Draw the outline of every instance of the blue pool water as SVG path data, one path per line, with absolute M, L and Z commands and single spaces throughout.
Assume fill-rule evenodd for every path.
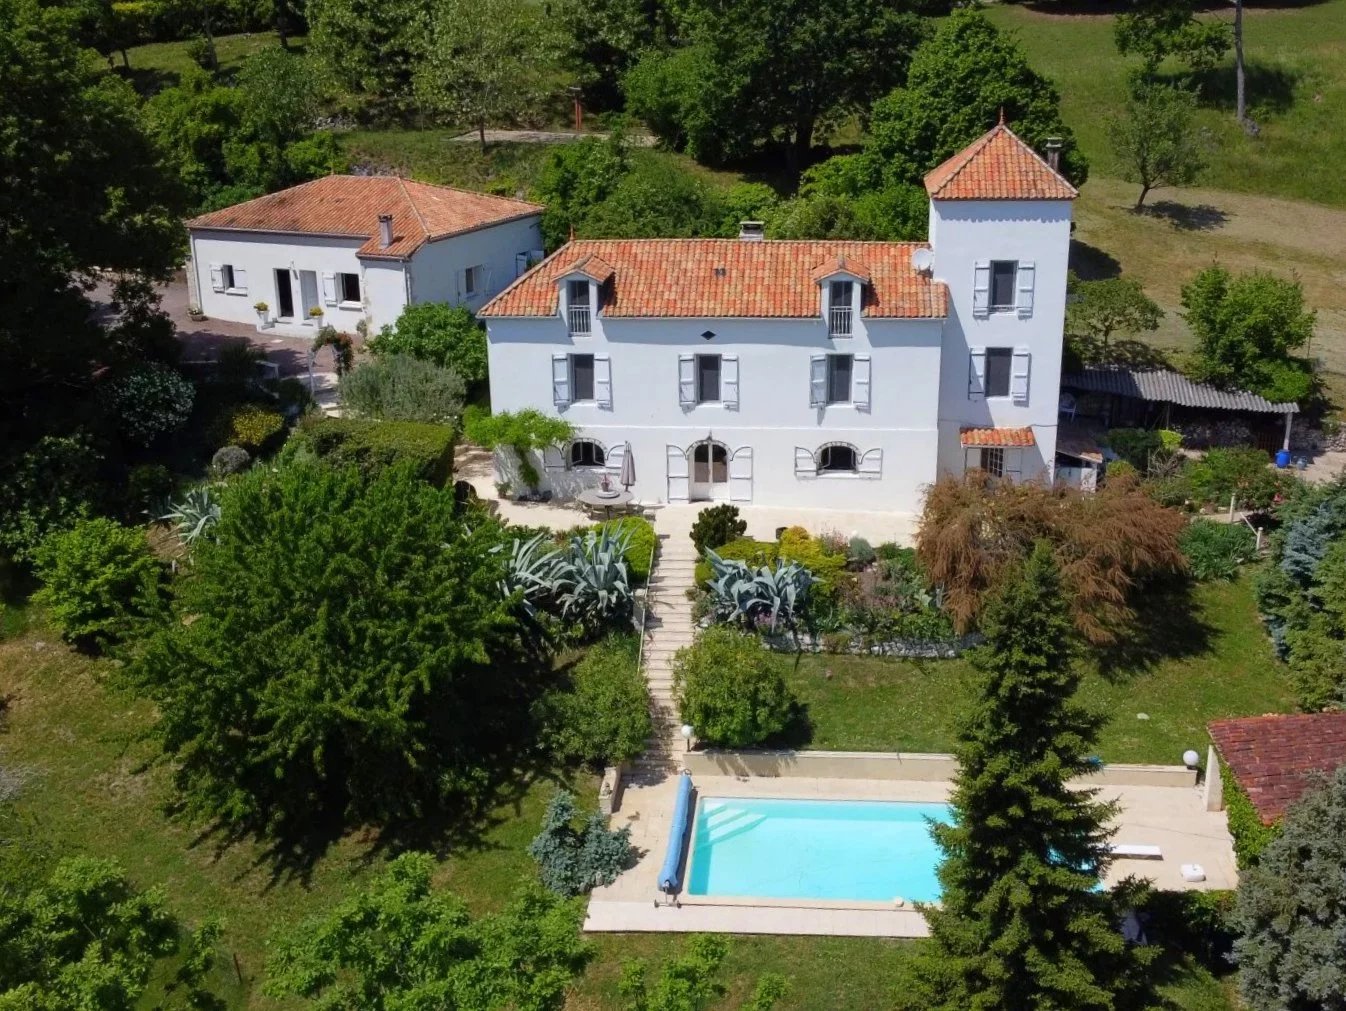
M 949 810 L 946 804 L 766 799 L 733 799 L 706 797 L 698 801 L 687 887 L 689 894 L 772 898 L 890 901 L 899 896 L 909 901 L 936 901 L 940 892 L 935 870 L 941 857 L 930 834 L 927 819 L 949 822 Z

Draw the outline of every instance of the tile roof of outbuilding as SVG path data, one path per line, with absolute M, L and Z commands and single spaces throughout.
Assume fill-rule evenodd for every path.
M 1035 437 L 1032 427 L 1022 428 L 964 428 L 960 430 L 961 445 L 966 448 L 1023 448 L 1035 446 Z
M 424 243 L 542 213 L 541 206 L 513 199 L 388 176 L 332 175 L 195 217 L 186 223 L 189 228 L 322 235 L 366 239 L 357 254 L 369 258 L 406 259 Z M 392 214 L 393 243 L 382 249 L 378 219 L 381 214 Z
M 1295 402 L 1275 403 L 1248 391 L 1223 389 L 1211 385 L 1195 382 L 1177 372 L 1161 369 L 1130 369 L 1119 367 L 1099 367 L 1066 374 L 1061 377 L 1061 386 L 1089 392 L 1106 393 L 1153 402 L 1165 402 L 1191 408 L 1233 410 L 1266 413 L 1297 413 L 1299 407 Z
M 1248 795 L 1264 824 L 1273 824 L 1309 785 L 1311 772 L 1320 772 L 1329 775 L 1346 763 L 1346 712 L 1274 715 L 1218 720 L 1209 724 L 1209 731 L 1223 761 Z
M 1002 122 L 982 137 L 929 172 L 924 179 L 926 189 L 931 199 L 950 200 L 1074 200 L 1079 191 Z
M 928 247 L 920 243 L 802 240 L 675 239 L 573 240 L 511 285 L 479 311 L 486 317 L 538 317 L 556 314 L 558 281 L 586 256 L 597 257 L 614 271 L 603 290 L 602 313 L 607 317 L 755 318 L 809 318 L 820 314 L 819 288 L 813 276 L 815 269 L 840 257 L 863 264 L 870 280 L 863 287 L 862 316 L 881 318 L 944 318 L 947 314 L 946 286 L 915 270 L 911 262 L 912 251 Z

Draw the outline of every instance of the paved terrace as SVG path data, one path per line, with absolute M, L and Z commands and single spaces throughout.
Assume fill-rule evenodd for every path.
M 653 931 L 909 937 L 927 936 L 924 919 L 912 908 L 896 908 L 888 903 L 747 899 L 680 895 L 681 908 L 655 905 L 658 874 L 667 848 L 677 779 L 671 778 L 655 783 L 628 784 L 611 825 L 630 827 L 639 862 L 612 884 L 593 892 L 583 929 L 596 932 Z M 1160 846 L 1164 856 L 1159 860 L 1116 859 L 1106 876 L 1110 886 L 1130 875 L 1149 879 L 1159 889 L 1231 889 L 1237 885 L 1236 864 L 1223 812 L 1206 812 L 1202 790 L 1191 784 L 1178 786 L 1114 784 L 1100 787 L 1100 798 L 1120 803 L 1115 844 Z M 948 781 L 803 777 L 799 776 L 702 776 L 693 777 L 698 796 L 947 802 L 950 789 Z M 1188 862 L 1202 865 L 1207 879 L 1199 883 L 1184 882 L 1179 868 Z

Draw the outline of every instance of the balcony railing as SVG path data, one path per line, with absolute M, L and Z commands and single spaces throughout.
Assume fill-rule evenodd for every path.
M 829 309 L 829 336 L 836 338 L 848 338 L 852 336 L 852 307 L 834 307 Z
M 568 310 L 569 331 L 573 335 L 589 335 L 591 331 L 591 315 L 589 306 L 571 306 Z

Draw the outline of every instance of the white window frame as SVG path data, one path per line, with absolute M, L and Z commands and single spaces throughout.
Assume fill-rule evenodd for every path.
M 1018 310 L 1018 285 L 1019 261 L 1015 260 L 1002 259 L 989 261 L 989 279 L 988 308 L 991 313 L 1010 313 Z M 996 302 L 996 267 L 1009 265 L 1012 269 L 1008 284 L 1008 302 Z
M 598 404 L 598 356 L 591 353 L 573 353 L 568 355 L 568 380 L 570 393 L 569 404 Z M 591 396 L 587 398 L 580 397 L 576 380 L 576 360 L 579 356 L 591 359 L 593 367 L 591 374 Z
M 695 405 L 723 404 L 724 378 L 724 356 L 717 353 L 699 353 L 694 356 Z M 702 359 L 715 359 L 717 363 L 718 388 L 716 397 L 712 399 L 706 398 L 702 386 Z
M 212 289 L 230 295 L 248 295 L 247 271 L 232 264 L 226 263 L 211 267 L 213 283 L 218 270 L 219 284 L 212 283 Z
M 348 272 L 337 272 L 335 276 L 336 293 L 339 307 L 349 309 L 358 309 L 363 307 L 363 285 L 359 273 Z M 345 297 L 347 294 L 345 278 L 354 278 L 358 298 L 352 300 Z
M 600 471 L 606 469 L 608 454 L 606 447 L 598 440 L 586 437 L 572 440 L 566 448 L 565 457 L 565 467 L 570 470 L 585 471 Z M 587 446 L 592 447 L 590 455 L 593 462 L 587 463 L 576 463 L 573 458 L 576 447 Z M 602 459 L 598 460 L 599 455 Z
M 1012 398 L 1014 387 L 1015 348 L 1006 346 L 985 347 L 983 354 L 984 362 L 984 371 L 982 377 L 983 396 L 987 399 L 1003 400 Z M 1005 388 L 1003 392 L 993 392 L 990 386 L 990 363 L 993 357 L 998 355 L 1008 359 Z

